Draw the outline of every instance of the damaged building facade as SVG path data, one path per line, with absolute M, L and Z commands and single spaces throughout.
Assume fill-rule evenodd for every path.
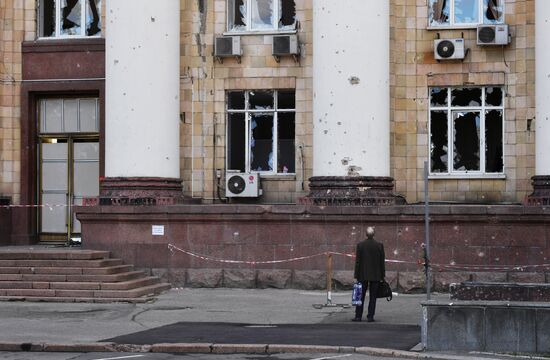
M 432 221 L 433 263 L 441 268 L 434 281 L 441 289 L 453 280 L 474 279 L 549 281 L 550 241 L 546 206 L 549 202 L 550 137 L 550 53 L 544 46 L 544 34 L 549 33 L 550 4 L 543 0 L 345 0 L 282 0 L 4 0 L 0 6 L 1 101 L 0 108 L 0 193 L 4 207 L 0 208 L 1 245 L 53 243 L 82 237 L 83 247 L 107 249 L 142 268 L 149 268 L 179 284 L 217 286 L 299 286 L 312 282 L 324 287 L 325 252 L 352 253 L 368 225 L 375 225 L 390 259 L 391 281 L 402 290 L 422 286 L 423 227 L 424 163 L 428 161 Z M 336 278 L 342 283 L 350 283 L 351 258 L 335 256 Z M 219 260 L 238 260 L 244 263 L 228 264 Z

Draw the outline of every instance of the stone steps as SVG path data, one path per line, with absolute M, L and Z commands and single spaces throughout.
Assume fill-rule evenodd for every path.
M 170 288 L 169 284 L 163 283 L 156 277 L 146 276 L 142 271 L 135 271 L 131 265 L 126 265 L 119 259 L 110 259 L 108 252 L 98 251 L 67 249 L 33 249 L 29 248 L 4 250 L 0 247 L 0 300 L 58 301 L 63 302 L 97 302 L 122 301 L 139 302 L 148 301 L 152 297 Z

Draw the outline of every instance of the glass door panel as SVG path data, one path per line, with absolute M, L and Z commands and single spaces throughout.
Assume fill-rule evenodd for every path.
M 97 197 L 99 194 L 99 142 L 74 142 L 73 149 L 73 200 L 72 205 L 82 205 L 84 197 Z M 73 212 L 72 217 L 73 220 L 72 233 L 81 233 L 81 225 Z
M 41 205 L 44 205 L 40 208 L 41 230 L 42 233 L 67 233 L 68 225 L 67 218 L 68 194 L 68 143 L 41 143 Z

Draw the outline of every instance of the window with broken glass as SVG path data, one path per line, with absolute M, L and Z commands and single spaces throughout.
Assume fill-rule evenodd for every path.
M 443 88 L 435 87 L 430 89 L 430 119 L 429 123 L 430 135 L 430 167 L 432 175 L 472 175 L 503 174 L 503 134 L 504 112 L 504 93 L 502 87 L 481 87 Z
M 233 32 L 262 31 L 288 31 L 295 30 L 296 26 L 296 8 L 294 0 L 228 0 L 228 31 Z
M 286 90 L 271 91 L 267 90 L 256 90 L 254 91 L 232 91 L 227 93 L 227 169 L 243 172 L 256 171 L 266 175 L 285 174 L 295 174 L 295 92 Z
M 101 35 L 101 12 L 102 0 L 40 0 L 39 7 L 39 37 L 46 38 L 92 37 Z
M 502 24 L 504 21 L 504 0 L 429 0 L 429 27 L 471 27 L 480 24 Z

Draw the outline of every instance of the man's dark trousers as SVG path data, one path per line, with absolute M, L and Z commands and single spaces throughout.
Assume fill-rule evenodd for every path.
M 362 305 L 356 307 L 356 313 L 355 317 L 360 319 L 362 318 L 365 300 L 366 294 L 367 289 L 369 289 L 369 303 L 368 308 L 367 319 L 373 319 L 375 312 L 377 298 L 380 282 L 378 281 L 362 281 L 362 289 L 363 289 L 361 298 L 362 302 Z

